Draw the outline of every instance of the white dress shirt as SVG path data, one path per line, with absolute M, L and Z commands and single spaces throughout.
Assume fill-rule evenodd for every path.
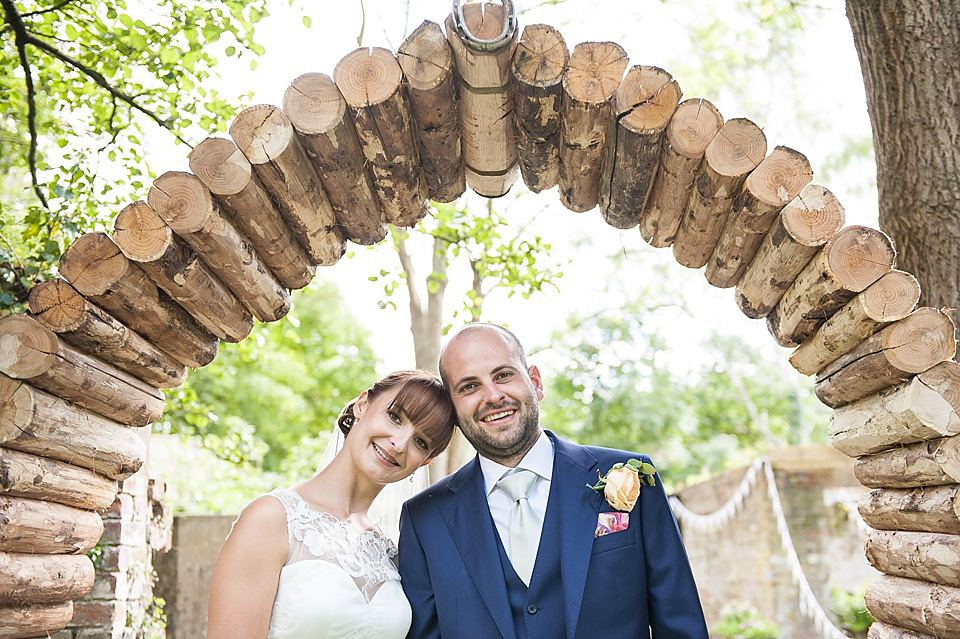
M 540 436 L 534 445 L 521 460 L 516 467 L 532 471 L 538 476 L 528 495 L 528 502 L 539 517 L 542 524 L 546 511 L 552 477 L 554 454 L 553 442 L 542 431 Z M 509 538 L 509 523 L 513 500 L 501 489 L 497 488 L 496 484 L 505 475 L 515 470 L 479 455 L 479 462 L 483 476 L 489 509 L 506 552 L 510 557 Z

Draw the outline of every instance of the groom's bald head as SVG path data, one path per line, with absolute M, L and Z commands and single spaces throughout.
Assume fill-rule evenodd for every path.
M 482 336 L 488 337 L 492 335 L 499 337 L 521 365 L 524 371 L 527 367 L 526 356 L 522 345 L 516 335 L 503 326 L 491 323 L 470 323 L 459 329 L 446 343 L 442 349 L 439 358 L 439 372 L 445 386 L 449 389 L 451 381 L 448 377 L 444 364 L 445 358 L 448 354 L 456 351 L 460 346 L 469 342 L 474 338 Z

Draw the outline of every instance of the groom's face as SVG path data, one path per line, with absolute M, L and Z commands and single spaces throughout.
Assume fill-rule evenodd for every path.
M 454 339 L 444 351 L 442 364 L 463 433 L 481 455 L 508 465 L 517 462 L 536 441 L 540 433 L 538 400 L 543 398 L 541 378 L 536 367 L 525 368 L 519 350 L 503 335 L 494 329 L 480 328 L 465 332 Z

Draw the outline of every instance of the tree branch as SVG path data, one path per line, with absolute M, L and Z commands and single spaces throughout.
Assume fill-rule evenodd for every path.
M 422 302 L 416 289 L 414 278 L 415 278 L 415 271 L 410 257 L 406 249 L 405 240 L 401 234 L 395 235 L 395 244 L 402 270 L 404 271 L 408 293 L 412 327 L 416 331 L 418 326 L 422 322 L 423 312 Z
M 51 12 L 57 11 L 69 4 L 70 4 L 76 0 L 63 0 L 63 1 L 51 7 L 44 9 L 21 14 L 21 18 L 27 18 Z
M 40 186 L 37 174 L 36 157 L 38 139 L 36 126 L 37 108 L 36 110 L 35 89 L 30 66 L 26 51 L 26 45 L 31 38 L 27 33 L 21 18 L 12 0 L 0 0 L 5 12 L 6 22 L 15 33 L 15 42 L 21 66 L 24 72 L 27 92 L 28 118 L 28 126 L 30 137 L 30 144 L 28 152 L 28 164 L 34 191 L 44 208 L 50 208 Z
M 476 259 L 470 259 L 470 265 L 473 276 L 472 289 L 474 296 L 470 309 L 471 317 L 471 321 L 475 322 L 479 322 L 482 311 L 483 302 L 485 298 L 485 294 L 482 290 L 482 278 L 479 271 L 480 258 Z
M 362 42 L 363 40 L 365 28 L 366 18 L 364 0 L 359 0 L 359 2 L 361 13 L 361 22 L 360 31 L 357 38 L 357 42 L 358 48 L 363 46 Z

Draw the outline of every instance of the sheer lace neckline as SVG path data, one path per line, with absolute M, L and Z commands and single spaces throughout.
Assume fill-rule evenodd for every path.
M 331 513 L 309 502 L 298 492 L 294 489 L 277 489 L 273 492 L 285 492 L 289 491 L 308 511 L 315 513 L 321 518 L 329 520 L 343 526 L 358 535 L 362 535 L 372 533 L 385 537 L 385 536 L 376 524 L 373 528 L 365 529 L 361 529 L 351 523 L 347 519 L 342 519 Z

